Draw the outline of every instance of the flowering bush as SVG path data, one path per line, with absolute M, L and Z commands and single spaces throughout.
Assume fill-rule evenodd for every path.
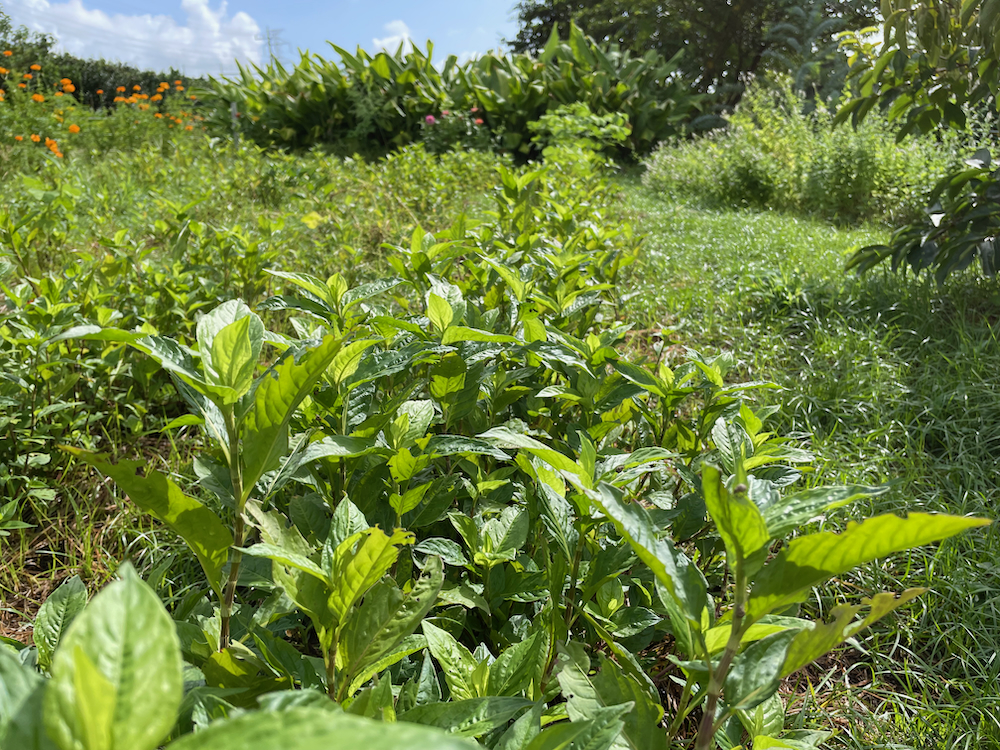
M 426 115 L 421 131 L 421 139 L 429 152 L 437 154 L 456 149 L 465 150 L 488 151 L 497 144 L 497 139 L 487 126 L 481 112 L 476 106 L 468 112 L 443 109 L 439 116 Z

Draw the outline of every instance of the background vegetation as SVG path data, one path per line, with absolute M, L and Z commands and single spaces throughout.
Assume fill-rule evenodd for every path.
M 990 113 L 966 107 L 970 133 L 944 132 L 897 147 L 899 111 L 869 115 L 857 130 L 833 129 L 827 100 L 796 71 L 768 82 L 737 66 L 725 76 L 750 87 L 717 133 L 687 138 L 698 114 L 735 103 L 703 96 L 681 62 L 599 46 L 577 29 L 539 53 L 434 69 L 428 53 L 343 55 L 339 64 L 308 56 L 291 72 L 278 66 L 180 91 L 170 75 L 124 81 L 107 108 L 86 107 L 92 89 L 35 58 L 28 36 L 9 31 L 0 116 L 0 488 L 0 541 L 7 564 L 0 575 L 0 747 L 118 748 L 333 745 L 520 748 L 998 747 L 996 532 L 975 517 L 992 515 L 997 293 L 976 267 L 917 282 L 880 268 L 859 279 L 842 272 L 855 249 L 886 246 L 897 223 L 915 220 L 938 179 L 990 143 Z M 307 72 L 331 84 L 327 113 L 308 107 Z M 296 94 L 284 103 L 270 96 L 262 79 Z M 637 169 L 631 161 L 670 135 Z M 972 178 L 990 168 L 980 150 Z

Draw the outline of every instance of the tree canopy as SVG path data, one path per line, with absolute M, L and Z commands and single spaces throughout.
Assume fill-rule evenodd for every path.
M 815 74 L 824 63 L 828 68 L 836 52 L 835 34 L 843 30 L 859 29 L 874 22 L 877 0 L 587 0 L 522 0 L 515 6 L 520 30 L 508 43 L 514 51 L 539 53 L 554 28 L 567 29 L 571 20 L 598 41 L 613 42 L 640 54 L 652 49 L 669 58 L 681 52 L 680 68 L 700 92 L 717 94 L 723 104 L 735 104 L 751 78 L 768 69 L 796 70 L 804 65 Z

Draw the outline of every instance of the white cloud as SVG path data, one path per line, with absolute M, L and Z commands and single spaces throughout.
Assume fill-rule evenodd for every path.
M 404 51 L 411 50 L 413 46 L 411 32 L 408 26 L 401 20 L 395 20 L 388 23 L 382 28 L 391 35 L 384 38 L 373 38 L 373 42 L 375 49 L 384 49 L 393 53 L 397 50 L 400 44 L 404 43 Z
M 50 34 L 57 39 L 59 48 L 80 57 L 116 60 L 145 69 L 164 70 L 172 67 L 193 75 L 236 71 L 234 60 L 259 62 L 261 57 L 260 27 L 245 11 L 227 15 L 227 3 L 223 0 L 216 10 L 209 6 L 209 0 L 181 0 L 187 21 L 182 25 L 169 15 L 110 15 L 98 9 L 87 9 L 81 0 L 69 0 L 63 3 L 44 0 L 6 0 L 4 8 L 15 24 L 22 24 L 34 31 Z

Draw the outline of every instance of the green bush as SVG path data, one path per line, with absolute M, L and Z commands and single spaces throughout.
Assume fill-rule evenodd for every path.
M 429 117 L 440 118 L 442 111 L 469 112 L 475 107 L 484 128 L 499 141 L 499 147 L 523 158 L 535 154 L 528 125 L 559 106 L 582 101 L 598 114 L 623 113 L 632 127 L 621 153 L 648 153 L 657 142 L 680 133 L 688 119 L 695 113 L 700 99 L 676 73 L 676 65 L 651 52 L 640 58 L 615 46 L 601 47 L 573 26 L 568 42 L 552 39 L 540 56 L 488 54 L 461 65 L 453 55 L 438 69 L 432 62 L 433 49 L 371 55 L 359 49 L 355 55 L 334 46 L 341 59 L 339 64 L 307 52 L 291 71 L 274 60 L 265 68 L 242 69 L 242 78 L 215 80 L 198 96 L 215 111 L 212 119 L 221 133 L 232 133 L 231 105 L 235 103 L 240 114 L 239 126 L 244 136 L 262 145 L 294 149 L 323 144 L 341 153 L 381 154 L 423 137 Z
M 849 223 L 872 219 L 893 223 L 910 220 L 921 212 L 934 183 L 955 162 L 954 138 L 896 143 L 895 130 L 883 119 L 872 116 L 858 130 L 832 126 L 832 113 L 821 105 L 806 113 L 806 100 L 794 91 L 787 79 L 751 89 L 724 129 L 692 140 L 675 140 L 662 145 L 646 162 L 645 182 L 670 200 L 709 207 L 744 207 L 806 213 Z

